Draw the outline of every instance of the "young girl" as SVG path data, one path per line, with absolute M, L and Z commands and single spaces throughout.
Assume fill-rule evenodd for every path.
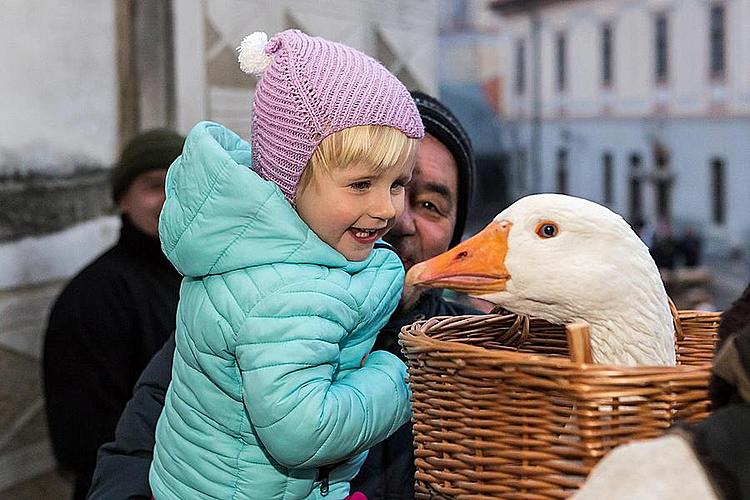
M 261 75 L 254 98 L 252 164 L 250 146 L 224 127 L 203 121 L 189 133 L 182 156 L 171 166 L 167 179 L 167 199 L 159 222 L 163 252 L 184 276 L 178 309 L 173 377 L 158 425 L 150 481 L 155 499 L 253 499 L 344 498 L 369 448 L 390 435 L 410 418 L 405 365 L 388 351 L 369 352 L 379 331 L 396 307 L 402 290 L 403 270 L 396 253 L 377 244 L 403 210 L 405 184 L 409 182 L 423 128 L 416 106 L 405 87 L 379 63 L 352 48 L 291 30 L 280 33 L 266 43 L 264 34 L 252 34 L 239 49 L 242 69 Z

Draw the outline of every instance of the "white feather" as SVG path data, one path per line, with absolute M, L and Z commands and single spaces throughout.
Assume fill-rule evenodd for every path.
M 268 38 L 265 32 L 254 32 L 243 39 L 240 45 L 237 49 L 239 53 L 238 58 L 240 69 L 247 74 L 251 74 L 259 78 L 272 61 L 272 57 L 266 53 L 265 48 Z
M 505 291 L 493 293 L 482 297 L 515 312 L 528 314 L 559 324 L 583 320 L 591 325 L 592 354 L 595 362 L 622 365 L 675 365 L 674 333 L 667 295 L 659 272 L 645 245 L 622 218 L 605 207 L 584 199 L 555 194 L 538 194 L 520 199 L 498 215 L 495 221 L 506 220 L 513 224 L 508 235 L 508 251 L 504 262 L 510 275 Z M 553 221 L 560 227 L 557 236 L 545 239 L 536 235 L 536 227 L 543 221 Z

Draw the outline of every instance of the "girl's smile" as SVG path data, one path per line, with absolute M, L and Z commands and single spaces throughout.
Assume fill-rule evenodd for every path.
M 372 244 L 380 238 L 385 234 L 387 229 L 385 227 L 381 229 L 368 229 L 354 228 L 354 227 L 349 229 L 350 233 L 351 233 L 353 238 L 361 244 Z

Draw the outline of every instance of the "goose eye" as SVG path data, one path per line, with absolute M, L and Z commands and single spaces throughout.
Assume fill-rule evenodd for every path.
M 554 237 L 558 234 L 559 230 L 557 225 L 553 223 L 542 223 L 537 226 L 536 233 L 538 236 L 545 239 Z

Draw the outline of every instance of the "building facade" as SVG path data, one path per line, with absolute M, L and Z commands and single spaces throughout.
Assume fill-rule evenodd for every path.
M 750 205 L 750 43 L 750 0 L 495 0 L 492 8 L 502 16 L 502 59 L 508 84 L 502 108 L 506 122 L 505 143 L 512 153 L 515 191 L 520 194 L 543 191 L 564 192 L 606 204 L 630 221 L 651 223 L 669 222 L 679 228 L 688 225 L 702 232 L 715 249 L 734 247 L 747 250 L 750 240 L 750 224 L 745 215 Z
M 438 60 L 439 95 L 442 101 L 457 117 L 465 129 L 472 143 L 476 165 L 473 201 L 469 211 L 465 231 L 466 237 L 476 233 L 509 203 L 507 158 L 501 132 L 502 124 L 499 119 L 502 97 L 507 85 L 500 70 L 498 27 L 499 17 L 491 11 L 491 0 L 441 0 Z

